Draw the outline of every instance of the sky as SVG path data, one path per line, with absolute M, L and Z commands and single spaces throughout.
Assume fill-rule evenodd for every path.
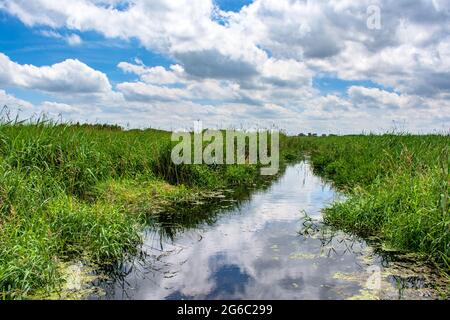
M 0 0 L 0 106 L 6 105 L 9 111 L 2 110 L 2 118 L 18 113 L 21 118 L 34 119 L 42 114 L 66 121 L 118 124 L 130 128 L 158 128 L 170 130 L 192 128 L 195 121 L 202 121 L 204 127 L 219 128 L 277 127 L 288 132 L 347 133 L 403 131 L 419 133 L 446 132 L 450 131 L 450 0 L 444 0 L 339 0 L 39 0 Z

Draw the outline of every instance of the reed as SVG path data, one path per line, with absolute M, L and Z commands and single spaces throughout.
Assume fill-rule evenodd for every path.
M 80 261 L 99 266 L 109 265 L 136 253 L 141 241 L 140 233 L 148 220 L 148 215 L 161 211 L 163 207 L 202 193 L 198 190 L 212 190 L 250 184 L 261 178 L 256 165 L 185 165 L 175 166 L 170 159 L 172 145 L 169 132 L 154 130 L 134 130 L 126 131 L 117 126 L 65 124 L 38 120 L 33 123 L 21 123 L 17 121 L 3 121 L 0 125 L 0 288 L 4 298 L 25 298 L 37 290 L 50 292 L 59 286 L 63 280 L 59 265 L 72 261 Z
M 334 203 L 324 210 L 326 221 L 342 229 L 364 236 L 376 236 L 393 249 L 417 253 L 423 255 L 447 272 L 450 270 L 450 213 L 449 204 L 450 178 L 449 174 L 450 158 L 449 151 L 450 135 L 425 135 L 421 136 L 405 134 L 376 135 L 314 138 L 298 138 L 309 141 L 309 146 L 303 148 L 309 152 L 316 172 L 329 179 L 339 188 L 348 194 L 346 200 Z

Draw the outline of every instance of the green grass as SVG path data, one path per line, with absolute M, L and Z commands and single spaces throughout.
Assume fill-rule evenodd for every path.
M 204 190 L 208 191 L 253 183 L 260 178 L 258 166 L 252 165 L 235 166 L 211 165 L 173 165 L 170 156 L 173 144 L 170 140 L 170 133 L 156 130 L 137 130 L 125 131 L 115 126 L 64 125 L 40 122 L 35 124 L 2 123 L 0 127 L 0 291 L 5 299 L 28 298 L 38 291 L 51 293 L 62 284 L 61 265 L 71 261 L 84 261 L 92 265 L 107 266 L 136 253 L 141 242 L 140 234 L 150 215 L 163 211 L 165 207 L 192 200 Z M 288 143 L 284 136 L 283 143 Z
M 368 136 L 356 136 L 313 138 L 297 138 L 310 142 L 302 148 L 310 153 L 312 162 L 316 172 L 329 179 L 339 188 L 347 193 L 347 200 L 335 203 L 325 210 L 326 221 L 342 229 L 364 236 L 377 236 L 387 245 L 398 250 L 418 253 L 423 255 L 443 270 L 450 271 L 450 242 L 449 175 L 450 155 L 449 151 L 450 139 L 449 135 L 429 135 L 425 136 L 403 135 L 370 135 Z
M 170 140 L 170 133 L 156 130 L 136 130 L 126 131 L 114 126 L 63 125 L 40 123 L 30 125 L 3 123 L 0 128 L 0 291 L 5 299 L 30 298 L 39 291 L 39 295 L 52 294 L 64 281 L 62 266 L 73 261 L 82 261 L 95 266 L 109 266 L 138 253 L 142 230 L 154 214 L 192 202 L 207 192 L 251 185 L 261 180 L 258 165 L 173 165 L 170 156 L 173 144 Z M 281 161 L 293 161 L 308 153 L 317 172 L 333 181 L 336 186 L 347 193 L 347 201 L 336 203 L 325 210 L 326 220 L 342 229 L 366 236 L 377 236 L 394 248 L 423 254 L 443 269 L 449 270 L 450 217 L 449 206 L 449 136 L 438 135 L 422 136 L 397 135 L 311 138 L 288 137 L 281 135 Z M 175 219 L 171 214 L 166 219 Z

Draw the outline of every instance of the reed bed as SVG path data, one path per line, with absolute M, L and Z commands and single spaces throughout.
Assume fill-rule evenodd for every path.
M 382 135 L 349 136 L 341 137 L 302 138 L 308 140 L 308 145 L 303 144 L 303 149 L 310 153 L 312 162 L 316 172 L 328 179 L 347 194 L 346 200 L 334 203 L 324 210 L 326 221 L 346 231 L 353 232 L 365 237 L 376 237 L 392 250 L 397 250 L 417 253 L 424 256 L 440 268 L 448 273 L 450 269 L 450 216 L 449 201 L 450 179 L 449 173 L 450 159 L 450 138 L 449 134 L 433 135 L 386 134 Z
M 0 127 L 0 291 L 5 299 L 27 298 L 36 292 L 51 292 L 60 287 L 64 281 L 61 271 L 61 265 L 71 261 L 83 261 L 90 264 L 101 266 L 113 264 L 135 254 L 141 241 L 141 232 L 147 221 L 148 215 L 179 200 L 200 193 L 199 190 L 212 190 L 250 184 L 260 178 L 257 165 L 174 165 L 170 160 L 172 145 L 169 132 L 154 130 L 133 130 L 125 131 L 116 126 L 61 124 L 42 121 L 31 124 L 4 121 Z

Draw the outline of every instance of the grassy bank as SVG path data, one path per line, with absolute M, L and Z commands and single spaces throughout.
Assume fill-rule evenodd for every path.
M 141 240 L 140 233 L 149 215 L 163 211 L 164 207 L 179 202 L 195 200 L 202 192 L 251 183 L 260 178 L 258 167 L 254 165 L 234 166 L 212 166 L 202 165 L 174 166 L 170 160 L 172 145 L 169 132 L 146 130 L 125 131 L 115 126 L 90 126 L 42 124 L 31 125 L 7 124 L 0 125 L 0 289 L 4 298 L 25 298 L 38 291 L 42 293 L 53 292 L 64 284 L 64 277 L 60 267 L 72 261 L 83 261 L 99 266 L 113 264 L 131 254 L 135 254 Z
M 305 141 L 299 146 L 311 154 L 311 160 L 316 171 L 323 176 L 333 181 L 335 185 L 346 192 L 348 197 L 345 201 L 336 203 L 325 210 L 326 220 L 339 228 L 365 236 L 375 236 L 381 239 L 386 246 L 392 249 L 417 253 L 423 255 L 447 272 L 450 270 L 450 220 L 449 197 L 450 184 L 449 167 L 450 163 L 449 158 L 450 137 L 442 135 L 414 136 L 409 135 L 385 135 L 381 136 L 356 136 L 313 138 L 296 138 Z

